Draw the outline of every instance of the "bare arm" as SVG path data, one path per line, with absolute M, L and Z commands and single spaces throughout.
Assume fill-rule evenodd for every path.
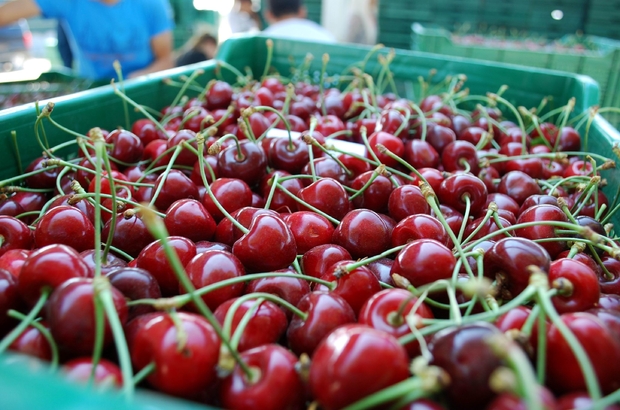
M 151 46 L 155 59 L 151 64 L 143 69 L 130 73 L 129 76 L 131 78 L 167 69 L 174 67 L 173 50 L 173 39 L 171 31 L 166 31 L 155 36 L 151 40 Z
M 11 24 L 22 18 L 28 18 L 37 16 L 41 14 L 41 11 L 37 4 L 34 0 L 15 0 L 0 6 L 0 26 Z

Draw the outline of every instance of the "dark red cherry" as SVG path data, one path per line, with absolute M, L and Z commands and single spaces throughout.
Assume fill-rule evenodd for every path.
M 533 240 L 553 238 L 558 238 L 554 241 L 541 242 L 541 246 L 545 248 L 551 257 L 554 258 L 561 252 L 567 248 L 566 242 L 561 239 L 556 233 L 556 228 L 551 225 L 545 224 L 543 222 L 569 222 L 563 211 L 552 205 L 536 205 L 524 211 L 519 217 L 517 221 L 518 224 L 527 223 L 534 223 L 530 226 L 516 230 L 516 234 L 521 237 Z
M 464 170 L 471 172 L 473 174 L 477 174 L 480 169 L 478 161 L 477 151 L 475 146 L 469 142 L 461 140 L 457 140 L 446 146 L 443 151 L 441 157 L 441 162 L 445 170 L 449 172 Z
M 582 311 L 592 308 L 598 303 L 600 294 L 598 277 L 594 271 L 586 265 L 573 259 L 562 258 L 556 260 L 551 263 L 548 274 L 550 286 L 558 289 L 558 295 L 553 297 L 552 301 L 556 309 L 560 314 L 564 313 Z
M 43 360 L 48 362 L 52 360 L 52 351 L 49 342 L 40 330 L 29 325 L 9 346 L 9 350 L 18 353 L 20 353 Z M 46 322 L 40 320 L 39 324 L 49 331 L 49 327 Z
M 392 191 L 389 196 L 388 205 L 389 215 L 397 221 L 399 221 L 410 215 L 419 214 L 430 214 L 430 207 L 419 187 L 412 185 L 401 185 Z
M 297 273 L 292 268 L 275 271 L 284 275 L 280 276 L 267 277 L 253 280 L 247 283 L 246 294 L 257 292 L 261 292 L 273 294 L 285 300 L 295 306 L 297 306 L 302 297 L 310 292 L 310 286 L 307 281 L 299 277 Z M 289 320 L 291 319 L 292 313 L 290 310 L 283 308 L 283 310 Z
M 138 162 L 142 157 L 144 149 L 143 143 L 139 137 L 130 131 L 121 129 L 117 129 L 110 132 L 105 139 L 107 144 L 112 144 L 112 147 L 108 150 L 108 154 L 114 159 L 126 164 L 132 164 Z
M 113 228 L 111 219 L 106 223 L 102 231 L 102 237 L 107 238 L 112 229 L 112 245 L 123 251 L 133 257 L 137 257 L 144 247 L 145 247 L 154 240 L 147 227 L 138 214 L 130 212 L 129 214 L 118 215 Z
M 343 260 L 348 260 L 352 258 L 349 252 L 342 246 L 334 244 L 324 244 L 313 248 L 304 253 L 301 259 L 301 265 L 303 273 L 306 275 L 320 278 L 333 263 Z
M 0 215 L 0 257 L 9 250 L 18 249 L 31 249 L 33 242 L 33 237 L 32 232 L 28 226 L 23 222 L 11 216 L 4 215 Z
M 444 179 L 437 193 L 442 204 L 447 205 L 462 213 L 467 209 L 469 201 L 469 209 L 471 214 L 478 214 L 486 203 L 488 192 L 485 184 L 478 178 L 471 174 L 465 173 L 456 173 Z
M 451 278 L 456 264 L 456 258 L 446 246 L 435 240 L 431 239 L 418 239 L 410 242 L 400 251 L 396 257 L 395 262 L 392 268 L 392 274 L 396 273 L 404 277 L 411 282 L 412 285 L 416 287 L 431 283 L 437 280 Z
M 321 215 L 313 212 L 305 211 L 300 211 L 288 214 L 284 214 L 283 218 L 294 236 L 298 254 L 304 254 L 311 249 L 317 246 L 331 243 L 333 235 L 334 229 L 333 225 L 328 219 Z
M 161 290 L 156 280 L 148 271 L 139 268 L 125 267 L 119 267 L 112 270 L 106 275 L 112 286 L 123 294 L 128 300 L 151 299 L 157 299 L 161 297 Z M 153 311 L 153 307 L 146 305 L 138 305 L 129 307 L 128 320 L 133 318 L 142 314 L 148 313 Z
M 10 309 L 19 310 L 22 304 L 17 285 L 17 280 L 10 272 L 0 268 L 0 335 L 2 335 L 11 328 L 14 324 L 7 314 Z
M 121 369 L 114 363 L 102 357 L 98 362 L 94 372 L 94 384 L 100 386 L 107 388 L 112 387 L 121 388 L 123 384 Z M 80 357 L 68 361 L 63 364 L 63 371 L 65 378 L 71 381 L 86 384 L 89 382 L 93 369 L 93 361 L 91 357 Z
M 502 177 L 498 187 L 498 192 L 508 195 L 518 203 L 522 205 L 527 198 L 533 195 L 538 195 L 542 194 L 541 188 L 533 178 L 521 171 L 512 171 L 507 173 Z
M 340 220 L 348 213 L 351 207 L 348 194 L 341 183 L 332 178 L 321 178 L 298 191 L 298 197 L 305 203 L 316 208 L 334 218 Z M 299 202 L 297 210 L 311 210 Z
M 429 215 L 423 214 L 415 214 L 407 217 L 398 222 L 392 231 L 391 240 L 392 246 L 404 245 L 408 242 L 419 239 L 433 239 L 447 246 L 449 242 L 449 236 L 442 224 L 435 218 Z
M 333 233 L 333 243 L 340 245 L 347 249 L 355 259 L 377 255 L 383 252 L 389 248 L 391 241 L 391 230 L 380 215 L 373 211 L 366 209 L 355 209 L 346 214 Z
M 405 151 L 404 158 L 409 164 L 415 168 L 437 168 L 440 163 L 440 157 L 436 150 L 428 142 L 417 139 L 409 140 L 405 143 Z
M 366 208 L 379 213 L 387 213 L 388 209 L 388 201 L 393 188 L 392 182 L 386 176 L 380 175 L 376 175 L 376 171 L 368 171 L 355 178 L 351 184 L 351 188 L 358 190 L 364 189 L 362 193 L 356 196 L 353 200 L 353 205 L 358 208 Z
M 230 213 L 243 207 L 250 206 L 252 202 L 252 192 L 247 183 L 240 179 L 234 178 L 222 178 L 217 179 L 210 184 L 210 189 L 215 199 L 226 211 Z M 210 195 L 206 194 L 202 199 L 202 203 L 207 211 L 217 221 L 223 220 L 224 215 Z
M 164 222 L 169 234 L 173 236 L 183 236 L 195 242 L 212 239 L 216 228 L 216 224 L 213 218 L 199 201 L 192 199 L 181 199 L 173 203 L 166 211 L 166 215 Z

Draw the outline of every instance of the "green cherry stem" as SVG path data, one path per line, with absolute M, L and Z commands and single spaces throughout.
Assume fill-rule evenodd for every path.
M 39 322 L 37 320 L 33 320 L 29 325 L 35 328 L 41 333 L 48 343 L 50 347 L 51 355 L 50 367 L 50 371 L 55 371 L 58 367 L 59 361 L 59 357 L 58 348 L 56 343 L 49 330 Z M 26 315 L 20 312 L 10 309 L 7 313 L 8 316 L 18 320 L 22 321 L 26 319 Z
M 35 305 L 20 323 L 0 341 L 0 354 L 6 351 L 6 350 L 26 329 L 37 317 L 40 312 L 47 301 L 52 290 L 51 288 L 44 288 L 41 290 L 41 294 Z

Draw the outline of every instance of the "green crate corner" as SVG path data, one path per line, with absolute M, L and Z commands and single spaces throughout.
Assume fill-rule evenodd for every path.
M 436 53 L 441 55 L 458 56 L 505 63 L 570 72 L 576 74 L 588 75 L 599 83 L 601 95 L 600 105 L 606 107 L 620 107 L 620 41 L 596 36 L 588 36 L 590 41 L 600 49 L 596 51 L 590 51 L 578 53 L 567 51 L 552 52 L 543 50 L 537 51 L 513 48 L 503 48 L 480 45 L 458 44 L 453 42 L 449 31 L 437 26 L 413 23 L 411 27 L 411 46 L 413 50 Z M 620 115 L 611 114 L 607 116 L 616 126 L 620 125 Z
M 473 94 L 484 94 L 508 83 L 509 88 L 503 96 L 509 100 L 527 107 L 537 106 L 543 97 L 551 96 L 562 105 L 572 97 L 576 97 L 575 114 L 583 113 L 599 100 L 598 84 L 588 77 L 542 69 L 537 69 L 406 50 L 396 50 L 391 66 L 397 85 L 408 91 L 417 83 L 418 76 L 427 76 L 432 69 L 437 70 L 436 78 L 462 73 L 468 77 L 467 84 Z M 193 404 L 140 392 L 130 404 L 124 403 L 118 393 L 94 393 L 69 384 L 41 370 L 31 375 L 26 366 L 8 367 L 3 362 L 5 356 L 0 356 L 0 393 L 3 397 L 1 408 L 53 408 L 57 410 L 66 410 L 78 408 L 101 409 L 136 409 L 189 410 Z M 123 103 L 111 86 L 106 86 L 54 99 L 55 106 L 52 116 L 57 122 L 73 130 L 83 133 L 96 126 L 111 129 L 125 124 Z M 0 112 L 0 159 L 3 165 L 0 169 L 0 179 L 18 175 L 18 162 L 11 132 L 16 131 L 20 158 L 24 166 L 41 154 L 41 149 L 34 137 L 36 111 L 33 103 Z M 280 73 L 289 74 L 291 58 L 300 63 L 309 52 L 317 57 L 327 53 L 331 56 L 328 67 L 329 73 L 340 73 L 365 57 L 371 48 L 365 46 L 320 44 L 308 42 L 274 39 L 272 64 Z M 180 80 L 198 69 L 204 70 L 195 80 L 203 85 L 215 77 L 216 61 L 208 61 L 127 81 L 125 87 L 127 95 L 138 103 L 159 109 L 170 103 L 179 89 L 165 84 L 166 79 Z M 266 36 L 238 36 L 227 41 L 220 47 L 218 58 L 239 69 L 250 68 L 255 74 L 263 71 L 267 55 Z M 589 135 L 591 151 L 612 158 L 613 143 L 620 142 L 620 133 L 598 114 L 593 120 Z M 48 142 L 53 145 L 75 138 L 45 123 Z M 605 191 L 612 196 L 620 185 L 620 172 L 602 171 L 608 182 Z M 368 61 L 367 72 L 375 74 L 382 68 L 375 57 Z M 310 72 L 320 72 L 322 59 L 316 58 L 311 61 Z M 130 110 L 131 121 L 141 117 Z M 386 54 L 389 49 L 383 49 L 380 53 Z

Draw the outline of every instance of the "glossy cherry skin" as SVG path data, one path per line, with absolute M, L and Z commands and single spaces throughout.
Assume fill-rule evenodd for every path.
M 478 162 L 478 159 L 476 147 L 468 141 L 458 140 L 447 145 L 444 149 L 441 156 L 441 163 L 446 171 L 450 172 L 469 169 L 470 173 L 477 174 L 480 169 Z
M 223 406 L 228 409 L 258 409 L 262 410 L 301 409 L 305 403 L 305 391 L 304 384 L 296 369 L 297 357 L 285 348 L 275 344 L 268 344 L 241 353 L 241 359 L 251 368 L 257 370 L 257 380 L 249 381 L 245 373 L 237 366 L 222 382 L 220 389 L 220 396 Z
M 274 138 L 269 145 L 268 158 L 272 167 L 278 170 L 286 171 L 292 174 L 298 174 L 309 161 L 308 144 L 300 139 L 290 140 L 289 142 L 288 138 Z
M 0 268 L 5 270 L 12 274 L 16 278 L 18 277 L 21 271 L 21 268 L 31 252 L 33 252 L 29 250 L 16 249 L 5 252 L 0 258 Z
M 498 187 L 498 192 L 508 195 L 518 203 L 522 205 L 527 198 L 533 195 L 538 195 L 542 194 L 542 190 L 533 178 L 521 171 L 512 171 L 507 173 L 502 177 Z
M 528 410 L 527 400 L 512 393 L 505 392 L 499 394 L 486 408 L 486 410 Z M 555 398 L 549 390 L 541 386 L 539 386 L 538 401 L 542 406 L 541 408 L 545 410 L 558 410 Z
M 394 337 L 378 330 L 362 325 L 356 324 L 342 326 L 331 333 L 321 342 L 314 352 L 310 369 L 309 383 L 312 394 L 325 410 L 342 408 L 378 391 L 404 380 L 409 376 L 407 353 Z M 386 362 L 391 365 L 386 367 Z
M 392 191 L 389 196 L 388 205 L 389 215 L 397 221 L 399 221 L 410 215 L 419 214 L 430 214 L 430 207 L 419 187 L 412 185 L 401 185 Z
M 298 191 L 298 197 L 305 203 L 323 212 L 336 219 L 340 220 L 348 213 L 351 208 L 348 194 L 341 183 L 331 178 L 321 178 Z M 311 210 L 300 203 L 298 203 L 298 210 Z
M 585 392 L 571 392 L 558 397 L 557 402 L 556 410 L 566 410 L 585 409 L 592 408 L 593 402 L 589 395 Z M 620 410 L 620 406 L 615 404 L 611 405 L 607 406 L 603 410 Z
M 101 252 L 100 258 L 101 262 L 100 267 L 102 275 L 107 275 L 110 271 L 118 268 L 127 266 L 127 262 L 119 257 L 109 252 L 106 256 L 104 261 L 103 256 L 103 252 Z M 80 253 L 80 255 L 90 268 L 92 272 L 95 272 L 96 264 L 96 254 L 94 249 L 90 249 Z
M 294 196 L 297 196 L 298 192 L 304 186 L 300 179 L 294 178 L 282 179 L 291 175 L 291 174 L 285 171 L 275 170 L 265 175 L 259 186 L 259 191 L 264 198 L 272 197 L 268 208 L 280 212 L 292 212 L 297 209 L 298 205 L 294 198 L 286 194 L 287 191 Z M 278 179 L 277 182 L 282 187 L 273 187 L 273 182 L 277 174 Z M 275 190 L 272 196 L 271 194 L 272 190 Z
M 48 245 L 57 244 L 63 244 L 71 247 L 79 251 L 93 248 L 94 244 L 94 226 L 85 214 L 75 207 L 62 205 L 51 209 L 44 214 L 38 222 L 35 230 L 34 239 L 35 247 L 40 248 Z
M 217 225 L 215 239 L 222 243 L 228 244 L 232 247 L 235 241 L 236 241 L 242 237 L 244 233 L 237 226 L 233 224 L 231 219 L 225 218 L 220 221 Z M 251 206 L 238 209 L 231 214 L 232 218 L 245 228 L 249 228 L 254 218 L 261 214 L 270 215 L 279 218 L 281 218 L 280 214 L 272 210 Z
M 385 131 L 376 131 L 368 137 L 368 141 L 371 148 L 381 163 L 389 167 L 394 167 L 398 165 L 397 161 L 386 154 L 380 152 L 377 147 L 378 143 L 382 145 L 395 155 L 399 157 L 403 157 L 405 150 L 405 146 L 402 140 L 398 137 L 392 134 L 391 131 L 386 132 Z
M 226 109 L 230 104 L 232 100 L 233 94 L 233 90 L 230 84 L 223 81 L 215 81 L 209 86 L 206 94 L 205 95 L 206 105 L 209 110 L 222 109 Z
M 352 258 L 350 253 L 342 246 L 334 244 L 326 244 L 315 247 L 304 253 L 300 263 L 304 274 L 312 277 L 320 278 L 332 264 L 341 260 L 348 260 Z
M 600 289 L 602 293 L 615 294 L 620 295 L 620 262 L 615 259 L 608 256 L 604 256 L 601 260 L 603 264 L 607 270 L 612 276 L 611 278 L 606 277 L 602 272 L 599 275 L 599 279 Z
M 592 314 L 581 312 L 562 314 L 561 319 L 564 323 L 573 333 L 585 351 L 591 362 L 603 392 L 606 395 L 620 386 L 620 368 L 608 364 L 620 361 L 620 344 L 602 321 Z M 561 394 L 576 391 L 586 391 L 585 381 L 577 361 L 571 349 L 562 336 L 556 326 L 552 324 L 547 333 L 547 359 L 546 363 L 547 385 L 557 394 Z
M 429 364 L 443 368 L 450 377 L 450 383 L 445 392 L 451 409 L 470 409 L 483 408 L 495 396 L 489 386 L 489 377 L 501 363 L 500 359 L 494 354 L 487 343 L 488 338 L 500 334 L 496 327 L 485 323 L 478 322 L 446 329 L 435 334 L 431 340 L 428 346 L 433 358 Z M 476 391 L 475 395 L 467 392 Z
M 229 252 L 220 250 L 209 250 L 198 254 L 189 261 L 185 268 L 187 275 L 194 286 L 198 289 L 207 286 L 229 279 L 240 277 L 245 274 L 245 270 L 239 259 Z M 241 282 L 212 291 L 201 296 L 203 300 L 211 310 L 214 310 L 220 305 L 228 300 L 241 295 L 245 289 L 245 284 Z M 187 293 L 180 284 L 179 286 L 179 293 Z
M 18 289 L 20 294 L 24 301 L 30 305 L 34 305 L 45 288 L 52 290 L 59 286 L 66 281 L 73 278 L 82 278 L 91 277 L 93 273 L 87 264 L 75 250 L 65 245 L 49 245 L 32 252 L 23 264 L 18 280 Z
M 292 304 L 293 306 L 297 306 L 302 297 L 311 292 L 309 282 L 301 278 L 292 268 L 275 271 L 284 275 L 282 276 L 267 277 L 253 280 L 247 283 L 245 294 L 260 292 L 273 294 Z M 282 307 L 287 319 L 291 319 L 293 314 L 289 309 Z
M 289 228 L 283 220 L 276 216 L 265 214 L 260 214 L 253 218 L 248 230 L 242 237 L 235 242 L 232 248 L 232 252 L 242 263 L 247 271 L 252 272 L 264 272 L 286 268 L 295 260 L 297 253 L 297 249 L 294 236 Z
M 230 325 L 231 336 L 234 335 L 242 319 L 250 309 L 254 311 L 243 329 L 237 348 L 241 352 L 260 346 L 277 342 L 287 329 L 288 322 L 285 314 L 275 303 L 267 300 L 261 301 L 254 299 L 244 300 L 240 305 L 237 298 L 233 298 L 222 303 L 214 312 L 215 317 L 221 325 L 225 326 L 226 318 L 232 315 Z
M 437 194 L 442 204 L 447 205 L 464 214 L 467 207 L 466 197 L 469 197 L 470 207 L 470 213 L 477 214 L 486 204 L 488 192 L 485 184 L 478 178 L 471 174 L 465 173 L 455 173 L 444 180 L 441 184 Z
M 430 143 L 417 139 L 406 141 L 405 146 L 405 154 L 404 159 L 411 165 L 416 168 L 437 168 L 440 163 L 440 156 Z
M 393 247 L 406 244 L 408 242 L 418 239 L 434 239 L 447 246 L 449 242 L 449 237 L 445 229 L 437 219 L 429 215 L 423 214 L 415 214 L 407 217 L 398 222 L 392 231 L 391 242 Z
M 199 196 L 197 186 L 184 174 L 181 171 L 172 169 L 164 179 L 165 174 L 160 175 L 157 179 L 155 185 L 157 187 L 162 186 L 160 191 L 154 204 L 159 210 L 164 210 L 171 206 L 176 200 L 187 198 L 197 199 Z
M 370 269 L 365 266 L 360 266 L 352 270 L 347 270 L 350 264 L 355 263 L 353 260 L 345 260 L 334 263 L 320 278 L 329 282 L 335 283 L 335 288 L 331 291 L 337 294 L 347 301 L 357 316 L 364 303 L 371 297 L 382 289 L 378 279 Z M 324 285 L 315 283 L 314 290 L 323 291 L 330 290 Z
M 536 205 L 524 211 L 519 217 L 517 221 L 518 224 L 525 223 L 540 223 L 528 227 L 516 230 L 516 234 L 521 237 L 533 240 L 558 237 L 553 226 L 541 223 L 548 221 L 569 222 L 563 211 L 552 205 Z M 567 248 L 566 242 L 561 240 L 549 242 L 541 242 L 541 246 L 545 248 L 551 257 L 554 258 L 561 252 Z
M 173 203 L 166 211 L 166 215 L 164 222 L 169 234 L 173 236 L 183 236 L 195 242 L 203 240 L 211 240 L 215 232 L 216 224 L 213 218 L 199 201 L 192 199 L 182 199 Z
M 456 265 L 456 258 L 446 246 L 435 240 L 431 239 L 419 239 L 410 242 L 399 252 L 392 267 L 392 274 L 396 273 L 404 277 L 411 282 L 413 286 L 417 287 L 428 284 L 440 279 L 447 279 L 452 277 L 453 271 Z
M 161 291 L 157 282 L 153 276 L 148 271 L 139 268 L 125 267 L 119 267 L 112 270 L 106 275 L 112 286 L 123 294 L 127 300 L 152 299 L 157 299 L 161 297 Z M 133 318 L 142 314 L 148 313 L 153 311 L 153 307 L 146 305 L 138 305 L 129 307 L 128 320 Z
M 7 312 L 12 309 L 17 310 L 21 307 L 21 299 L 18 292 L 17 283 L 17 279 L 9 272 L 3 269 L 0 269 L 0 335 L 3 335 L 5 331 L 8 331 L 14 324 L 11 319 L 7 316 Z
M 250 206 L 252 202 L 252 192 L 248 184 L 240 179 L 234 178 L 222 178 L 217 179 L 210 184 L 210 189 L 215 199 L 226 211 L 230 213 L 243 207 Z M 202 203 L 208 212 L 217 221 L 224 219 L 224 215 L 215 204 L 215 201 L 206 193 L 202 199 Z
M 129 164 L 135 163 L 139 161 L 143 155 L 144 147 L 143 143 L 138 136 L 129 131 L 121 129 L 117 129 L 110 132 L 105 139 L 107 144 L 112 144 L 112 148 L 108 149 L 108 154 L 113 158 L 124 163 Z
M 267 160 L 267 156 L 261 147 L 255 143 L 249 140 L 243 140 L 239 142 L 239 150 L 236 145 L 232 145 L 222 150 L 218 155 L 218 172 L 221 177 L 230 178 L 237 178 L 242 180 L 247 183 L 250 187 L 256 186 L 266 172 Z
M 26 173 L 37 171 L 39 172 L 30 176 L 25 179 L 28 186 L 32 188 L 41 189 L 46 189 L 53 188 L 55 185 L 57 176 L 58 176 L 60 169 L 59 167 L 48 167 L 44 165 L 48 158 L 44 157 L 39 157 L 31 162 L 25 170 Z
M 154 313 L 145 320 L 136 323 L 136 328 L 131 332 L 133 337 L 128 337 L 130 352 L 135 371 L 139 371 L 151 362 L 155 362 L 155 370 L 147 376 L 148 382 L 161 392 L 184 398 L 196 398 L 212 383 L 216 380 L 216 368 L 220 352 L 220 341 L 214 329 L 203 317 L 190 313 L 178 312 L 177 316 L 184 332 L 182 337 L 175 324 L 167 313 Z
M 291 231 L 295 239 L 298 254 L 303 254 L 316 246 L 331 243 L 334 230 L 332 223 L 328 219 L 321 215 L 313 212 L 305 211 L 300 211 L 284 215 L 283 219 Z
M 33 239 L 32 231 L 30 229 L 25 223 L 11 216 L 0 215 L 0 238 L 1 242 L 0 247 L 0 256 L 1 256 L 8 251 L 14 249 L 29 249 L 32 247 Z
M 46 315 L 52 336 L 62 351 L 71 356 L 88 355 L 92 354 L 96 337 L 95 300 L 95 291 L 93 279 L 87 278 L 76 278 L 67 281 L 54 290 L 48 302 Z M 121 324 L 126 323 L 128 312 L 126 301 L 122 293 L 113 287 L 110 287 L 111 296 Z M 109 320 L 105 318 L 103 347 L 110 345 L 112 341 L 112 331 L 109 325 Z
M 582 311 L 592 308 L 596 305 L 600 297 L 600 293 L 598 277 L 594 271 L 586 265 L 573 259 L 562 258 L 552 262 L 548 273 L 549 283 L 554 287 L 558 286 L 559 295 L 552 297 L 553 305 L 560 314 L 564 313 Z M 569 281 L 571 289 L 566 289 L 562 281 Z M 565 291 L 566 295 L 562 295 Z
M 179 281 L 168 260 L 161 242 L 157 240 L 146 246 L 140 253 L 136 259 L 136 267 L 147 270 L 157 280 L 163 296 L 170 296 L 178 294 Z M 196 248 L 193 242 L 186 238 L 182 237 L 171 237 L 167 237 L 167 242 L 174 250 L 178 256 L 184 267 L 196 254 Z
M 94 384 L 106 388 L 112 387 L 121 388 L 123 384 L 123 380 L 121 370 L 118 365 L 106 359 L 101 358 L 98 363 L 94 373 Z M 93 366 L 92 358 L 88 357 L 80 357 L 65 362 L 62 368 L 65 377 L 71 381 L 86 384 L 89 382 Z
M 347 249 L 354 259 L 377 255 L 383 252 L 389 248 L 391 241 L 391 230 L 382 217 L 373 211 L 366 209 L 354 209 L 345 215 L 340 223 L 336 228 L 333 234 L 333 243 L 340 245 Z
M 509 299 L 515 297 L 527 287 L 531 274 L 528 270 L 528 266 L 535 265 L 545 272 L 549 270 L 551 259 L 547 251 L 540 245 L 528 239 L 522 238 L 515 237 L 499 239 L 485 254 L 484 259 L 484 275 L 497 280 L 501 285 L 503 291 L 508 293 L 502 294 L 504 298 Z
M 403 289 L 393 288 L 395 289 L 385 289 L 373 295 L 364 305 L 360 311 L 358 317 L 358 323 L 366 325 L 390 334 L 397 338 L 411 333 L 411 329 L 407 323 L 405 317 L 410 314 L 415 314 L 421 318 L 430 319 L 434 318 L 432 311 L 425 303 L 419 303 L 415 311 L 412 309 L 417 305 L 418 298 L 414 297 L 411 293 Z M 418 342 L 410 342 L 404 346 L 410 357 L 417 357 L 420 353 L 420 348 Z M 404 309 L 401 309 L 404 303 Z M 422 328 L 421 324 L 418 328 Z
M 40 330 L 29 325 L 9 346 L 9 350 L 15 352 L 20 353 L 46 361 L 51 361 L 52 357 L 52 352 L 51 347 L 48 341 Z M 45 321 L 38 322 L 46 329 L 49 330 L 49 327 Z
M 357 208 L 366 208 L 379 213 L 386 213 L 388 210 L 388 201 L 393 188 L 392 182 L 386 176 L 380 175 L 376 175 L 375 171 L 367 171 L 354 179 L 351 184 L 351 188 L 358 190 L 364 189 L 362 193 L 353 199 L 353 205 Z M 369 185 L 365 185 L 371 181 Z
M 113 232 L 112 245 L 120 249 L 133 257 L 137 257 L 144 247 L 151 243 L 154 239 L 145 224 L 139 216 L 139 214 L 118 215 Z M 102 233 L 102 238 L 107 238 L 112 228 L 112 220 L 109 220 L 104 226 Z

